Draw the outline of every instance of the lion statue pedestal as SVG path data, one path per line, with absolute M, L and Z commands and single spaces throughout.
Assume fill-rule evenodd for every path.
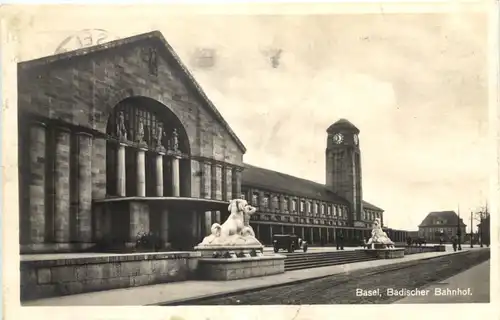
M 202 259 L 199 259 L 198 266 L 199 277 L 208 280 L 229 280 L 247 278 L 280 273 L 284 273 L 284 262 L 285 256 L 279 255 L 270 255 L 264 256 L 263 252 L 264 246 L 255 238 L 255 234 L 249 223 L 250 216 L 256 212 L 256 208 L 249 205 L 246 200 L 240 199 L 234 199 L 230 201 L 228 209 L 230 214 L 228 218 L 222 225 L 214 223 L 211 228 L 211 234 L 203 239 L 203 241 L 193 250 L 201 252 Z
M 369 248 L 367 249 L 363 249 L 366 253 L 379 259 L 385 259 L 400 258 L 404 257 L 404 248 L 396 248 L 394 243 L 387 235 L 382 229 L 380 219 L 378 218 L 373 222 L 372 236 L 366 244 Z

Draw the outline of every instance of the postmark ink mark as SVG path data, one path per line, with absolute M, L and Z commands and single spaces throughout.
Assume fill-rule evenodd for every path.
M 59 54 L 70 51 L 101 44 L 118 39 L 118 37 L 114 35 L 103 29 L 84 29 L 68 37 L 62 41 L 60 45 L 56 48 L 55 54 Z

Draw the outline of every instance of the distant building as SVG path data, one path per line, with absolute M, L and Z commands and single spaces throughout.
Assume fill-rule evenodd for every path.
M 454 211 L 438 211 L 434 212 L 430 212 L 426 217 L 420 224 L 418 233 L 419 237 L 425 238 L 427 242 L 439 242 L 440 236 L 441 231 L 443 231 L 445 241 L 449 241 L 457 234 L 458 218 L 458 214 Z M 463 242 L 465 238 L 466 234 L 466 224 L 464 224 L 463 219 L 460 217 L 461 241 Z

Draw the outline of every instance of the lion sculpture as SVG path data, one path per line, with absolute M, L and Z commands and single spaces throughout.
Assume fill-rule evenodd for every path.
M 232 199 L 228 207 L 228 210 L 230 214 L 227 220 L 222 225 L 218 223 L 214 223 L 211 228 L 211 235 L 204 238 L 200 245 L 262 245 L 255 237 L 255 233 L 249 223 L 250 216 L 256 212 L 256 208 L 248 204 L 246 200 L 242 199 Z

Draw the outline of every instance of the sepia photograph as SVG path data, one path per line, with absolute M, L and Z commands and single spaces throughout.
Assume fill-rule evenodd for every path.
M 428 6 L 421 10 L 393 10 L 339 11 L 293 12 L 278 4 L 254 13 L 243 6 L 223 14 L 202 5 L 127 6 L 57 5 L 7 6 L 2 35 L 14 54 L 15 121 L 10 123 L 11 155 L 17 162 L 9 174 L 16 179 L 16 197 L 9 200 L 16 218 L 10 238 L 17 255 L 19 304 L 23 307 L 48 306 L 181 306 L 244 306 L 408 304 L 482 304 L 491 302 L 491 251 L 495 243 L 489 214 L 497 209 L 491 192 L 492 160 L 497 156 L 491 145 L 490 66 L 490 7 L 475 3 L 452 6 Z

